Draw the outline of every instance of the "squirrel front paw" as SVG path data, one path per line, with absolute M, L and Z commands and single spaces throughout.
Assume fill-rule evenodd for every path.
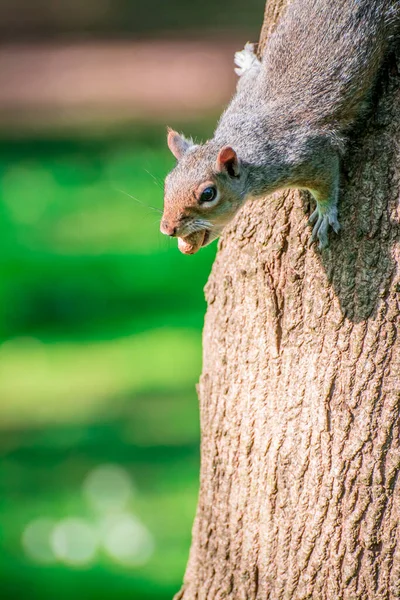
M 313 227 L 311 242 L 319 240 L 319 249 L 326 248 L 328 245 L 328 233 L 330 225 L 337 234 L 340 230 L 340 226 L 337 215 L 337 207 L 335 204 L 324 207 L 318 204 L 315 210 L 311 215 L 309 219 L 309 222 Z
M 251 69 L 257 67 L 261 64 L 254 51 L 255 49 L 255 44 L 247 42 L 243 50 L 236 52 L 234 58 L 234 62 L 236 66 L 235 73 L 240 77 L 245 73 Z

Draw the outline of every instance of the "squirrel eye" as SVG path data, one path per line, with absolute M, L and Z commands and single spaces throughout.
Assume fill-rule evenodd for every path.
M 216 197 L 217 195 L 217 191 L 215 187 L 214 186 L 210 186 L 210 187 L 205 188 L 200 196 L 199 201 L 200 203 L 209 202 L 213 201 Z

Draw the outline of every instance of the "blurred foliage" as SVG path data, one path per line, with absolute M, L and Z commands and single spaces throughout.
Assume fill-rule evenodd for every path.
M 205 306 L 202 290 L 215 252 L 215 243 L 191 258 L 179 254 L 175 242 L 160 235 L 158 228 L 162 198 L 162 179 L 174 162 L 165 147 L 163 128 L 138 127 L 120 136 L 86 139 L 8 140 L 0 141 L 0 329 L 2 342 L 0 348 L 0 576 L 3 597 L 45 600 L 53 598 L 134 598 L 159 600 L 169 598 L 179 588 L 187 558 L 198 487 L 198 413 L 195 386 L 201 367 L 201 331 Z M 133 483 L 133 496 L 110 515 L 102 514 L 86 499 L 83 486 L 89 474 L 103 465 L 118 466 Z M 108 540 L 104 536 L 104 522 L 126 516 L 139 520 L 154 549 L 144 561 L 128 562 L 134 549 L 121 537 L 120 559 L 108 549 L 122 532 L 114 526 Z M 87 533 L 88 558 L 74 557 L 66 532 L 72 517 L 86 523 L 78 536 L 81 547 Z M 44 547 L 49 541 L 35 540 L 35 531 L 48 522 L 59 523 L 58 537 L 51 548 Z M 207 135 L 207 126 L 201 125 L 198 130 Z
M 77 36 L 109 35 L 135 37 L 140 36 L 179 35 L 195 32 L 203 36 L 208 32 L 215 32 L 220 36 L 233 31 L 248 31 L 257 37 L 265 5 L 265 0 L 231 0 L 229 4 L 222 0 L 204 0 L 200 3 L 183 0 L 148 0 L 144 2 L 140 0 L 80 0 L 42 0 L 33 4 L 30 0 L 2 0 L 0 7 L 0 35 L 4 37 L 29 36 L 30 38 L 51 37 L 68 33 Z

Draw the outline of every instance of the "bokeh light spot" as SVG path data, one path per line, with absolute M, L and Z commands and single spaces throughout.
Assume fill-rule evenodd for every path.
M 102 540 L 103 546 L 107 554 L 115 561 L 127 566 L 131 567 L 144 565 L 150 558 L 154 550 L 154 544 L 153 537 L 144 524 L 140 522 L 138 518 L 129 514 L 122 514 L 111 517 L 106 517 L 102 524 L 103 535 Z
M 133 494 L 133 486 L 131 478 L 128 472 L 123 468 L 117 465 L 109 464 L 104 464 L 91 471 L 86 478 L 83 485 L 83 490 L 89 503 L 94 508 L 102 512 L 117 511 L 124 509 L 131 498 Z
M 96 554 L 98 546 L 98 536 L 95 528 L 84 520 L 79 518 L 70 517 L 63 520 L 56 525 L 53 530 L 51 536 L 51 543 L 54 553 L 59 560 L 67 564 L 79 566 L 84 565 L 92 561 Z
M 29 523 L 24 530 L 22 536 L 22 545 L 27 556 L 36 562 L 46 564 L 54 563 L 56 559 L 52 549 L 50 541 L 51 534 L 56 522 L 48 518 L 42 517 L 44 518 L 39 518 Z

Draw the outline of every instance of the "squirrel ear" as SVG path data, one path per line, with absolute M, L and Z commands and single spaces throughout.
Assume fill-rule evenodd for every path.
M 231 146 L 225 146 L 219 151 L 216 163 L 216 167 L 217 171 L 221 172 L 225 170 L 232 177 L 237 177 L 239 174 L 239 161 L 237 155 L 235 151 Z
M 170 128 L 168 128 L 168 133 L 167 140 L 168 146 L 173 155 L 179 160 L 188 150 L 190 148 L 194 145 L 192 141 L 187 139 L 186 138 Z

